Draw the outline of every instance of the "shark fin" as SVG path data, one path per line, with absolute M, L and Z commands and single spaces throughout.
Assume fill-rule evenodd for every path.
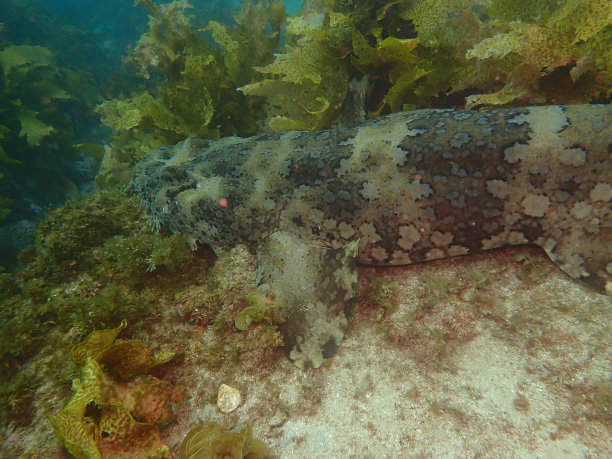
M 544 247 L 547 254 L 556 265 L 573 278 L 578 280 L 600 293 L 612 295 L 612 229 L 608 228 L 605 232 L 593 235 L 581 232 L 578 236 L 568 236 L 551 247 Z
M 284 344 L 290 360 L 301 369 L 317 368 L 335 354 L 347 329 L 350 318 L 353 312 L 354 300 L 357 289 L 357 271 L 358 239 L 343 247 L 332 249 L 313 245 L 308 241 L 286 232 L 276 232 L 267 238 L 259 247 L 257 253 L 257 281 L 261 288 L 264 284 L 274 298 L 276 303 L 282 306 L 285 322 L 279 327 L 284 339 Z

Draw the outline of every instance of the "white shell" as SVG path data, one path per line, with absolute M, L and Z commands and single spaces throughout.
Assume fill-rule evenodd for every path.
M 225 412 L 229 412 L 233 411 L 240 405 L 241 401 L 241 396 L 240 392 L 236 389 L 225 384 L 222 384 L 218 390 L 217 405 L 220 411 Z

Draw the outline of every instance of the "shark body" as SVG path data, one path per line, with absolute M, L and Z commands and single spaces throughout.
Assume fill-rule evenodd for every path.
M 190 139 L 176 146 L 153 150 L 137 164 L 132 186 L 155 222 L 219 251 L 244 243 L 257 254 L 257 282 L 283 306 L 285 321 L 281 328 L 290 359 L 301 368 L 316 368 L 335 353 L 348 326 L 357 285 L 357 262 L 378 265 L 408 264 L 520 244 L 538 244 L 563 271 L 601 293 L 612 294 L 612 105 L 575 105 L 480 110 L 422 110 L 398 113 L 346 128 L 315 132 L 278 132 L 247 138 L 229 137 L 214 141 Z

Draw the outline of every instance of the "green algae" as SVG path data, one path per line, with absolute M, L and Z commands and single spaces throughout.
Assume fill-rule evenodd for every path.
M 115 191 L 98 193 L 84 200 L 68 201 L 65 205 L 54 210 L 41 223 L 35 235 L 35 245 L 20 254 L 20 260 L 23 266 L 22 275 L 28 278 L 43 278 L 54 283 L 65 282 L 85 273 L 89 273 L 98 278 L 111 275 L 115 278 L 138 283 L 149 273 L 161 270 L 172 271 L 184 260 L 190 256 L 185 240 L 179 236 L 166 236 L 149 232 L 147 219 L 140 214 L 134 199 Z
M 161 353 L 154 356 L 149 354 L 148 350 L 144 346 L 140 340 L 117 340 L 113 345 L 103 351 L 98 358 L 99 362 L 103 364 L 119 376 L 122 380 L 130 380 L 135 376 L 144 373 L 161 364 L 166 363 L 173 359 L 176 354 L 170 351 Z
M 74 361 L 81 367 L 80 378 L 73 380 L 73 396 L 64 408 L 49 418 L 57 438 L 74 457 L 81 458 L 118 457 L 171 457 L 169 449 L 161 440 L 156 426 L 151 422 L 138 422 L 134 416 L 143 416 L 142 409 L 129 411 L 128 406 L 139 406 L 138 402 L 133 403 L 130 399 L 135 392 L 137 401 L 143 398 L 143 392 L 154 391 L 161 397 L 162 413 L 148 413 L 150 419 L 168 421 L 169 405 L 168 398 L 170 394 L 156 378 L 150 377 L 134 387 L 121 387 L 110 375 L 109 370 L 117 373 L 125 380 L 130 380 L 158 365 L 168 361 L 175 355 L 171 353 L 160 359 L 153 358 L 139 340 L 115 340 L 116 335 L 128 325 L 124 320 L 118 328 L 107 330 L 98 330 L 91 334 L 85 342 L 74 347 L 72 353 Z
M 338 114 L 348 87 L 348 74 L 346 65 L 337 47 L 350 40 L 350 19 L 340 13 L 326 17 L 314 14 L 309 16 L 289 18 L 286 29 L 288 40 L 285 52 L 277 55 L 271 64 L 255 69 L 266 77 L 262 80 L 242 86 L 240 90 L 247 95 L 265 98 L 271 111 L 268 125 L 275 130 L 307 129 L 314 130 L 327 127 L 334 121 Z
M 82 366 L 84 365 L 89 357 L 96 357 L 102 352 L 111 347 L 117 336 L 121 331 L 127 327 L 127 321 L 123 320 L 117 328 L 100 330 L 96 330 L 89 335 L 85 341 L 73 347 L 71 351 L 71 358 L 77 365 Z
M 104 255 L 108 257 L 118 269 L 120 276 L 133 283 L 138 283 L 146 273 L 164 270 L 173 273 L 185 259 L 190 258 L 190 252 L 185 240 L 182 236 L 177 234 L 165 238 L 153 233 L 141 233 L 136 235 L 124 236 L 120 235 L 112 237 L 105 242 L 103 248 Z
M 1 369 L 0 386 L 7 398 L 2 398 L 0 424 L 21 417 L 27 407 L 9 400 L 22 398 L 19 392 L 27 394 L 40 384 L 41 375 L 30 378 L 19 376 L 29 372 L 31 367 L 23 365 L 42 354 L 65 352 L 73 339 L 95 329 L 117 326 L 117 317 L 130 317 L 131 323 L 138 324 L 154 311 L 161 295 L 147 284 L 156 284 L 170 295 L 185 285 L 167 280 L 169 273 L 186 272 L 193 268 L 193 257 L 182 238 L 174 236 L 155 235 L 148 230 L 146 220 L 140 216 L 134 201 L 119 193 L 102 192 L 82 201 L 71 202 L 51 212 L 38 230 L 35 245 L 22 253 L 20 258 L 23 267 L 15 273 L 3 273 L 0 288 L 2 307 L 0 314 L 0 355 Z M 49 370 L 49 378 L 59 381 L 72 371 L 70 367 L 59 366 Z M 120 257 L 115 250 L 118 237 L 124 250 Z M 130 247 L 140 247 L 136 257 Z
M 145 226 L 145 219 L 139 215 L 134 201 L 117 192 L 96 194 L 84 200 L 69 201 L 64 205 L 54 210 L 41 223 L 35 235 L 35 245 L 20 255 L 20 260 L 25 269 L 26 277 L 43 277 L 48 280 L 63 281 L 90 269 L 100 261 L 94 250 L 103 245 L 106 240 L 118 234 L 126 236 Z
M 274 300 L 265 294 L 259 291 L 255 291 L 250 293 L 247 297 L 248 306 L 242 310 L 236 315 L 235 322 L 236 328 L 241 331 L 247 330 L 251 325 L 251 324 L 264 322 L 268 324 L 278 323 L 280 317 L 275 316 L 275 311 L 283 306 L 274 304 Z
M 201 349 L 199 358 L 209 369 L 229 372 L 242 362 L 252 362 L 260 367 L 269 362 L 278 351 L 283 341 L 277 326 L 281 318 L 277 316 L 278 306 L 270 305 L 266 296 L 256 288 L 255 272 L 255 259 L 245 246 L 236 246 L 228 254 L 217 259 L 209 274 L 206 289 L 198 288 L 187 292 L 182 298 L 187 320 L 192 323 L 211 327 L 213 340 Z M 250 306 L 270 320 L 263 319 L 257 326 L 247 326 L 245 316 L 244 330 L 240 331 L 237 327 L 240 323 L 239 315 Z
M 79 127 L 96 123 L 95 117 L 92 113 L 92 100 L 96 98 L 101 90 L 101 86 L 91 78 L 87 71 L 68 68 L 57 64 L 61 59 L 54 50 L 47 47 L 29 43 L 14 43 L 10 40 L 23 40 L 21 32 L 18 37 L 1 37 L 0 42 L 0 105 L 2 109 L 0 116 L 0 182 L 4 181 L 0 198 L 0 221 L 7 219 L 14 221 L 21 218 L 31 219 L 32 215 L 26 206 L 14 205 L 30 198 L 42 208 L 49 203 L 58 203 L 79 192 L 66 171 L 66 163 L 82 160 L 81 152 L 75 144 L 76 131 L 74 120 L 78 119 Z M 7 244 L 2 249 L 14 254 L 14 248 Z M 19 209 L 19 213 L 10 215 L 12 208 Z M 49 27 L 44 18 L 41 28 Z M 16 8 L 13 3 L 6 8 Z M 6 255 L 7 261 L 14 257 Z
M 190 136 L 214 138 L 224 135 L 247 135 L 256 133 L 258 119 L 263 117 L 263 104 L 250 102 L 236 88 L 248 83 L 255 73 L 252 67 L 264 65 L 270 62 L 280 36 L 280 27 L 285 17 L 283 4 L 279 1 L 245 1 L 235 17 L 235 24 L 231 27 L 212 20 L 203 30 L 194 28 L 188 12 L 191 6 L 186 0 L 157 5 L 148 0 L 138 0 L 137 4 L 146 8 L 149 13 L 149 31 L 142 35 L 130 57 L 145 80 L 162 81 L 151 91 L 141 92 L 124 99 L 113 99 L 105 102 L 97 108 L 104 124 L 115 129 L 114 142 L 109 142 L 98 180 L 101 185 L 124 183 L 130 178 L 119 173 L 120 164 L 124 170 L 143 156 L 149 148 L 176 143 Z M 217 46 L 210 44 L 209 35 Z
M 203 425 L 199 425 L 191 429 L 183 441 L 179 451 L 179 459 L 203 459 L 225 457 L 229 457 L 238 459 L 245 458 L 260 459 L 272 457 L 264 443 L 258 440 L 252 439 L 252 428 L 248 421 L 244 427 L 235 429 L 230 431 L 225 429 L 215 422 L 210 422 Z
M 433 102 L 462 100 L 469 107 L 494 105 L 588 101 L 610 95 L 611 70 L 610 57 L 612 50 L 604 41 L 611 33 L 610 6 L 596 0 L 585 2 L 520 2 L 455 0 L 425 0 L 417 2 L 399 1 L 362 2 L 354 5 L 339 1 L 311 1 L 287 23 L 287 44 L 268 66 L 257 68 L 264 76 L 263 80 L 250 83 L 240 88 L 246 95 L 265 98 L 269 108 L 268 125 L 274 129 L 320 129 L 334 125 L 347 90 L 347 80 L 364 73 L 370 76 L 365 104 L 371 117 L 405 109 L 431 106 Z M 560 81 L 564 91 L 553 91 Z
M 177 343 L 183 339 L 191 341 L 202 334 L 200 314 L 209 315 L 216 325 L 206 340 L 197 339 L 188 359 L 199 359 L 207 369 L 229 375 L 245 362 L 252 362 L 255 369 L 280 358 L 278 349 L 282 342 L 275 325 L 264 323 L 243 332 L 237 332 L 234 322 L 236 314 L 249 305 L 247 296 L 255 290 L 254 259 L 244 247 L 238 247 L 227 256 L 221 258 L 211 267 L 212 258 L 183 251 L 184 245 L 178 251 L 186 256 L 170 270 L 161 265 L 151 272 L 141 263 L 138 270 L 129 269 L 108 250 L 108 243 L 118 237 L 112 228 L 92 228 L 92 240 L 81 240 L 68 229 L 73 223 L 72 210 L 80 214 L 86 207 L 103 227 L 107 212 L 118 212 L 117 217 L 133 205 L 132 201 L 117 194 L 117 199 L 126 200 L 121 205 L 106 193 L 90 198 L 87 204 L 73 203 L 51 215 L 55 225 L 50 225 L 38 242 L 22 259 L 25 264 L 19 274 L 19 281 L 10 273 L 2 277 L 2 292 L 5 296 L 1 328 L 3 376 L 11 379 L 0 381 L 2 400 L 0 421 L 4 425 L 8 422 L 26 425 L 36 416 L 48 414 L 59 394 L 67 399 L 65 381 L 77 377 L 79 373 L 87 371 L 100 375 L 94 366 L 100 367 L 104 375 L 120 393 L 124 393 L 124 384 L 134 385 L 128 398 L 120 398 L 125 409 L 111 407 L 106 399 L 99 403 L 85 405 L 85 415 L 95 420 L 107 419 L 112 423 L 121 421 L 132 426 L 126 436 L 135 440 L 124 458 L 139 452 L 139 443 L 157 442 L 154 430 L 132 423 L 124 411 L 139 421 L 165 425 L 169 419 L 168 414 L 147 418 L 145 398 L 154 393 L 167 394 L 167 389 L 157 382 L 140 387 L 135 383 L 145 377 L 134 374 L 145 372 L 172 357 L 172 353 L 149 355 L 140 341 L 132 339 L 116 339 L 119 332 L 149 337 L 148 322 L 157 321 L 169 330 L 152 339 Z M 122 215 L 123 224 L 131 228 L 132 235 L 122 234 L 124 238 L 151 237 L 145 221 L 139 217 L 130 223 L 128 215 Z M 82 448 L 87 456 L 92 452 L 76 441 L 90 437 L 86 430 L 59 434 L 70 448 Z M 63 413 L 55 422 L 60 430 L 75 423 L 79 415 Z M 47 283 L 43 281 L 54 270 L 53 266 L 41 267 L 42 255 L 49 263 L 67 267 L 62 276 L 52 276 Z M 85 332 L 107 326 L 107 330 L 94 331 L 82 344 L 73 345 Z M 66 240 L 59 246 L 56 237 L 49 237 L 49 230 L 67 234 Z M 51 363 L 70 360 L 70 347 L 77 366 Z M 129 317 L 131 324 L 117 323 L 117 317 Z M 172 239 L 161 234 L 154 236 L 162 243 Z M 100 386 L 109 387 L 100 380 L 84 393 Z M 70 262 L 76 253 L 81 257 L 78 264 Z M 111 446 L 97 442 L 98 451 Z M 86 261 L 91 256 L 98 264 L 89 265 Z M 83 409 L 83 405 L 69 405 L 77 411 Z M 137 405 L 144 411 L 135 416 Z
M 445 297 L 450 287 L 448 279 L 440 276 L 432 272 L 427 272 L 424 274 L 425 280 L 425 285 L 428 291 L 428 299 L 431 301 L 439 300 Z
M 397 283 L 386 279 L 382 276 L 370 276 L 367 289 L 363 295 L 362 295 L 365 300 L 372 303 L 380 310 L 379 321 L 382 321 L 384 318 L 392 316 L 399 309 L 398 287 Z

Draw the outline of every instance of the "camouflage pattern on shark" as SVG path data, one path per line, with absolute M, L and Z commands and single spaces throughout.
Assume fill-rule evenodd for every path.
M 177 146 L 155 149 L 137 164 L 132 186 L 155 222 L 198 243 L 206 244 L 218 252 L 244 243 L 257 254 L 259 288 L 270 293 L 283 308 L 286 321 L 281 327 L 290 359 L 301 368 L 316 368 L 335 353 L 348 326 L 357 287 L 357 262 L 378 265 L 409 264 L 520 244 L 538 244 L 563 271 L 601 293 L 612 294 L 612 105 L 575 105 L 480 110 L 422 110 L 398 113 L 346 128 L 316 132 L 276 132 L 248 138 L 227 137 L 216 141 L 189 139 Z

